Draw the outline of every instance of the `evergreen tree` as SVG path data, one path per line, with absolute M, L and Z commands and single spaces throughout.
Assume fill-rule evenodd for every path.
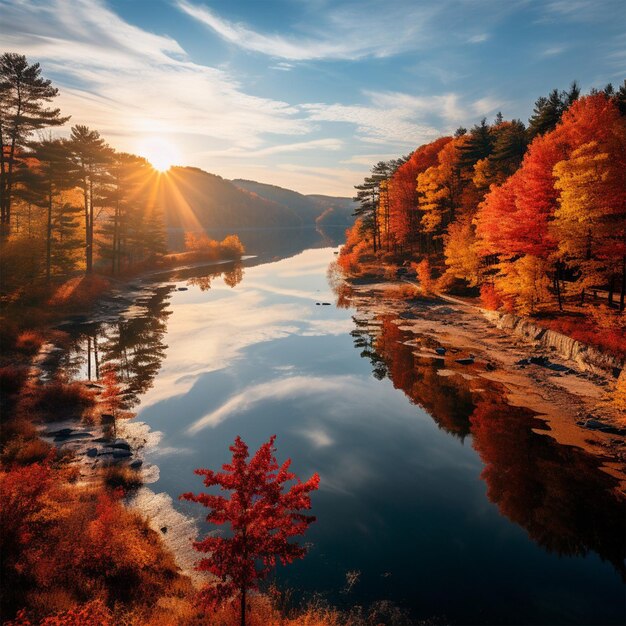
M 65 124 L 70 118 L 61 116 L 59 108 L 50 108 L 45 105 L 52 101 L 58 94 L 58 89 L 51 86 L 51 81 L 41 77 L 41 69 L 39 63 L 29 65 L 26 56 L 14 53 L 5 53 L 0 58 L 0 144 L 1 148 L 0 153 L 0 234 L 9 234 L 11 225 L 11 206 L 14 183 L 14 175 L 20 151 L 24 149 L 32 133 L 45 128 Z
M 71 131 L 71 145 L 73 157 L 80 179 L 79 183 L 83 193 L 83 203 L 85 226 L 85 247 L 86 273 L 91 274 L 93 269 L 95 205 L 98 200 L 98 196 L 103 194 L 103 187 L 108 181 L 106 166 L 110 163 L 112 152 L 98 132 L 83 125 L 75 125 Z
M 474 126 L 469 134 L 468 140 L 463 142 L 458 146 L 459 160 L 459 166 L 463 169 L 473 168 L 476 162 L 490 155 L 493 147 L 493 139 L 490 126 L 487 123 L 484 117 L 479 124 Z
M 46 281 L 50 280 L 54 266 L 66 270 L 69 262 L 66 255 L 75 249 L 75 230 L 78 226 L 76 219 L 76 213 L 69 203 L 63 201 L 61 194 L 73 188 L 77 183 L 77 175 L 70 157 L 68 142 L 58 139 L 47 138 L 37 142 L 31 142 L 29 155 L 35 162 L 34 169 L 37 177 L 32 181 L 35 204 L 46 209 Z
M 529 119 L 528 134 L 531 141 L 536 135 L 542 135 L 554 129 L 560 120 L 562 115 L 580 96 L 580 89 L 576 81 L 574 81 L 567 92 L 555 89 L 551 91 L 548 97 L 541 97 L 536 101 L 533 113 Z

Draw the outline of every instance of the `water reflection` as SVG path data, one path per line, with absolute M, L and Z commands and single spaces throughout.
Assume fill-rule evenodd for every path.
M 81 325 L 75 332 L 73 349 L 63 357 L 77 376 L 96 378 L 104 363 L 114 363 L 128 386 L 128 397 L 139 417 L 161 436 L 159 447 L 147 452 L 147 462 L 159 464 L 160 476 L 151 488 L 175 498 L 191 487 L 194 467 L 217 467 L 228 459 L 228 446 L 238 434 L 253 448 L 277 433 L 280 458 L 292 457 L 297 475 L 319 472 L 323 481 L 313 503 L 318 520 L 307 537 L 313 544 L 307 559 L 277 573 L 279 584 L 297 589 L 297 596 L 318 592 L 338 604 L 353 605 L 388 599 L 410 610 L 416 620 L 441 615 L 443 623 L 623 623 L 622 560 L 624 556 L 624 504 L 613 491 L 616 481 L 599 469 L 599 461 L 580 450 L 561 446 L 546 435 L 542 419 L 505 403 L 500 388 L 479 377 L 446 370 L 429 345 L 402 329 L 392 315 L 375 319 L 352 310 L 322 305 L 333 300 L 325 272 L 334 250 L 315 249 L 279 262 L 180 271 L 166 278 L 171 281 L 137 302 L 116 321 Z M 346 573 L 360 571 L 357 583 L 345 594 Z M 198 512 L 179 502 L 180 510 L 193 516 Z M 342 306 L 348 306 L 348 290 L 342 291 Z
M 443 371 L 444 359 L 420 354 L 416 345 L 416 334 L 400 328 L 401 320 L 387 314 L 379 318 L 376 325 L 352 332 L 357 348 L 368 347 L 360 354 L 371 361 L 374 375 L 379 379 L 383 373 L 413 402 L 426 409 L 435 422 L 448 433 L 463 438 L 471 433 L 473 446 L 486 466 L 480 475 L 487 485 L 487 497 L 510 519 L 524 528 L 537 544 L 560 555 L 581 556 L 592 551 L 611 563 L 625 577 L 626 537 L 624 530 L 624 501 L 618 493 L 619 480 L 600 470 L 601 460 L 575 447 L 559 445 L 550 437 L 540 433 L 547 426 L 531 409 L 507 405 L 499 384 L 480 377 L 467 377 L 461 372 Z

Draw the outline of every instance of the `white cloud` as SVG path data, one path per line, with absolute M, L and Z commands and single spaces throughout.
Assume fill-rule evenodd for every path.
M 255 150 L 242 150 L 238 148 L 232 148 L 200 153 L 201 155 L 206 156 L 225 158 L 240 158 L 247 159 L 263 157 L 285 153 L 299 153 L 310 150 L 337 151 L 343 147 L 343 141 L 335 138 L 324 138 L 302 142 L 298 142 L 285 144 L 281 144 Z
M 476 115 L 487 114 L 501 105 L 500 101 L 490 97 L 485 97 L 470 103 L 462 104 L 460 94 L 452 93 L 430 96 L 417 96 L 396 92 L 365 92 L 370 100 L 370 105 L 351 105 L 318 103 L 301 105 L 309 114 L 309 119 L 313 121 L 342 122 L 356 125 L 358 138 L 366 142 L 377 144 L 391 144 L 412 149 L 421 144 L 429 142 L 453 129 L 461 123 L 474 122 Z
M 188 434 L 193 435 L 208 427 L 215 427 L 231 416 L 242 413 L 263 402 L 282 400 L 296 397 L 301 398 L 331 393 L 338 393 L 360 382 L 359 380 L 351 376 L 320 377 L 306 376 L 295 376 L 287 378 L 272 380 L 252 386 L 247 387 L 244 391 L 234 395 L 219 407 L 191 424 L 187 429 Z
M 488 40 L 489 36 L 485 33 L 481 33 L 483 34 L 479 34 L 469 37 L 468 42 L 474 44 L 482 43 Z
M 545 49 L 541 52 L 541 56 L 545 57 L 556 56 L 562 54 L 566 50 L 566 46 L 556 45 L 557 46 L 552 46 Z
M 57 74 L 60 78 L 54 81 L 62 88 L 59 103 L 64 111 L 73 114 L 73 123 L 80 122 L 96 127 L 107 137 L 116 138 L 117 148 L 134 149 L 132 138 L 141 133 L 158 133 L 203 137 L 208 145 L 220 146 L 225 142 L 242 149 L 256 149 L 264 143 L 263 134 L 300 135 L 309 132 L 312 127 L 300 117 L 298 109 L 284 102 L 248 95 L 227 71 L 192 62 L 178 43 L 169 37 L 149 33 L 124 21 L 98 0 L 57 0 L 53 2 L 25 0 L 18 3 L 2 2 L 0 28 L 4 49 L 17 51 L 42 62 L 47 74 Z
M 441 6 L 399 2 L 382 4 L 378 2 L 357 2 L 341 6 L 325 7 L 317 13 L 318 19 L 304 32 L 298 32 L 288 36 L 279 34 L 263 34 L 244 24 L 226 20 L 205 5 L 193 3 L 186 0 L 177 0 L 177 6 L 187 14 L 200 22 L 226 41 L 244 49 L 274 57 L 295 61 L 329 59 L 345 59 L 352 60 L 370 57 L 382 58 L 424 46 L 432 37 L 425 25 L 430 19 L 441 11 Z

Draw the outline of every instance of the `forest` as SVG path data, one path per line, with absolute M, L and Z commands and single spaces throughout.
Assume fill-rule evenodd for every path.
M 499 112 L 492 124 L 483 119 L 469 130 L 461 127 L 454 134 L 421 146 L 407 156 L 376 163 L 362 184 L 357 185 L 358 218 L 338 261 L 349 274 L 366 273 L 370 268 L 393 264 L 411 265 L 424 289 L 478 297 L 485 308 L 539 317 L 546 326 L 620 354 L 625 354 L 626 267 L 626 83 L 616 90 L 611 84 L 582 96 L 576 82 L 566 91 L 554 90 L 538 99 L 527 125 L 518 119 L 506 120 Z

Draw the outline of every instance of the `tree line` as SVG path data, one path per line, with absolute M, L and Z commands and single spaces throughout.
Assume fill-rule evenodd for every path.
M 39 63 L 30 64 L 24 55 L 6 52 L 0 58 L 0 259 L 2 263 L 2 291 L 5 295 L 25 283 L 41 279 L 50 282 L 53 277 L 81 271 L 91 275 L 96 268 L 115 275 L 141 262 L 145 262 L 165 252 L 165 231 L 162 214 L 155 191 L 158 175 L 145 158 L 116 151 L 107 144 L 98 131 L 79 124 L 73 125 L 68 138 L 52 137 L 51 129 L 65 125 L 71 119 L 52 104 L 60 92 L 44 77 Z
M 339 264 L 352 271 L 367 254 L 398 259 L 426 259 L 438 279 L 438 286 L 444 290 L 461 286 L 478 290 L 489 305 L 527 313 L 552 301 L 562 310 L 566 293 L 583 303 L 590 289 L 607 291 L 608 306 L 625 309 L 626 283 L 626 82 L 617 90 L 611 85 L 583 96 L 575 82 L 568 91 L 553 90 L 549 95 L 538 99 L 527 125 L 518 119 L 505 120 L 500 112 L 491 124 L 484 119 L 469 130 L 461 127 L 454 134 L 421 146 L 407 156 L 375 164 L 363 182 L 356 186 L 357 221 L 349 236 Z

